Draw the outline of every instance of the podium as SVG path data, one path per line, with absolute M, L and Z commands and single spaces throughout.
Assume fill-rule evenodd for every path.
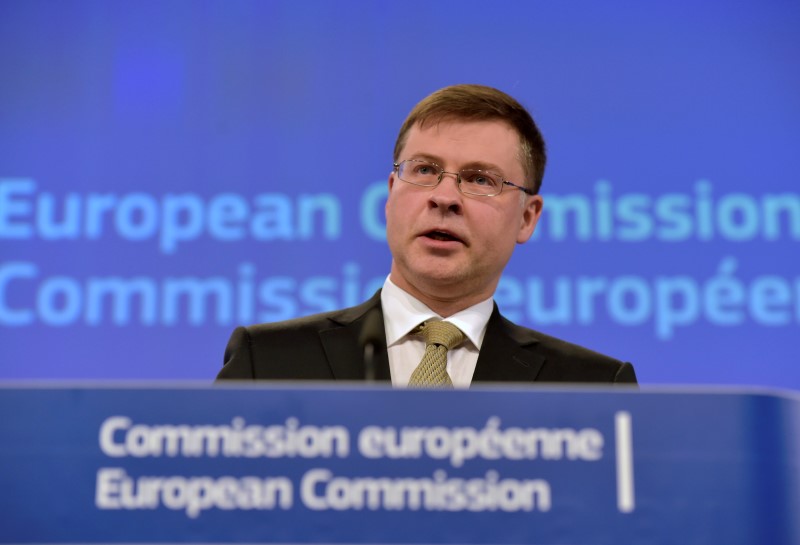
M 587 544 L 800 544 L 800 397 L 791 393 L 743 390 L 487 387 L 448 391 L 399 390 L 367 385 L 230 384 L 216 385 L 174 384 L 78 386 L 2 385 L 0 393 L 0 543 L 194 543 Z

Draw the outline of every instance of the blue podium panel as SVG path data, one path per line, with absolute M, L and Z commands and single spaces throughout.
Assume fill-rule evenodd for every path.
M 619 544 L 623 543 L 772 544 L 800 543 L 800 398 L 766 393 L 643 391 L 616 389 L 477 389 L 466 391 L 404 391 L 375 387 L 282 387 L 247 384 L 215 386 L 3 387 L 0 391 L 0 543 L 382 543 Z

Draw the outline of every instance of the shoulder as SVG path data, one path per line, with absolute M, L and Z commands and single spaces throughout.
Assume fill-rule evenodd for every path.
M 377 292 L 369 301 L 357 306 L 284 321 L 258 324 L 236 328 L 231 335 L 225 350 L 223 367 L 217 379 L 315 379 L 322 380 L 332 378 L 332 372 L 328 363 L 331 349 L 349 353 L 355 350 L 359 324 L 372 309 L 380 306 L 380 296 Z
M 580 345 L 516 324 L 497 313 L 498 325 L 525 350 L 534 352 L 544 361 L 535 380 L 547 382 L 603 382 L 636 383 L 636 376 L 631 363 L 601 353 Z
M 278 334 L 282 336 L 291 335 L 302 335 L 315 334 L 330 329 L 349 325 L 364 318 L 369 311 L 376 307 L 380 308 L 380 290 L 368 300 L 360 305 L 283 321 L 256 324 L 236 329 L 243 331 L 250 339 L 258 339 Z

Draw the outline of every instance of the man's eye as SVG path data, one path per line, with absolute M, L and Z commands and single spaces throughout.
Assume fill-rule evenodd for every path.
M 497 185 L 496 180 L 490 176 L 480 172 L 462 172 L 462 178 L 465 182 L 479 186 L 491 186 L 493 187 Z
M 416 166 L 414 173 L 421 175 L 426 176 L 436 175 L 437 173 L 436 169 L 434 166 L 427 164 L 420 164 Z

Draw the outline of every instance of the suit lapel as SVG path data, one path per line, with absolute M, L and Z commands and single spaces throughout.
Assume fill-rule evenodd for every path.
M 336 380 L 348 380 L 355 381 L 364 380 L 365 375 L 363 347 L 359 345 L 359 339 L 365 323 L 366 316 L 371 312 L 378 312 L 382 323 L 383 317 L 379 290 L 371 299 L 361 305 L 343 310 L 330 316 L 330 327 L 320 331 L 320 339 L 322 343 L 333 375 Z M 388 356 L 386 348 L 385 330 L 381 329 L 379 342 L 375 352 L 376 380 L 381 381 L 390 381 L 390 374 Z
M 530 349 L 539 342 L 530 330 L 517 326 L 501 316 L 496 306 L 489 320 L 473 378 L 473 382 L 531 382 L 535 380 L 545 361 L 545 357 L 535 350 Z

